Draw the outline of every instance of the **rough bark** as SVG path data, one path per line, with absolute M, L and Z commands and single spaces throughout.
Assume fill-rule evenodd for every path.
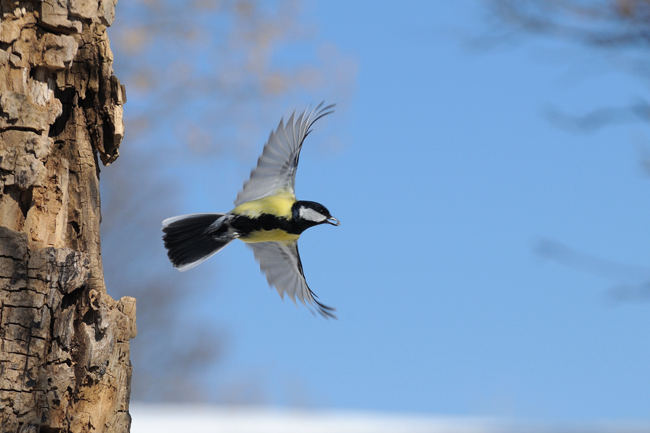
M 125 101 L 125 89 L 112 74 L 112 56 L 105 28 L 113 23 L 115 0 L 60 0 L 26 1 L 0 0 L 0 232 L 0 432 L 128 432 L 130 427 L 128 408 L 131 372 L 128 340 L 135 337 L 135 299 L 125 296 L 117 302 L 107 295 L 103 277 L 100 246 L 99 157 L 105 166 L 116 160 L 123 133 L 122 106 Z

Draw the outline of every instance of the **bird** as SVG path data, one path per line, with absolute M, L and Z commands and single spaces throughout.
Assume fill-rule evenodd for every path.
M 297 200 L 295 194 L 295 178 L 301 149 L 315 122 L 334 111 L 335 104 L 325 106 L 323 101 L 310 111 L 309 107 L 297 117 L 295 110 L 286 123 L 281 119 L 277 128 L 272 131 L 254 168 L 234 202 L 235 207 L 227 213 L 199 213 L 177 216 L 162 221 L 163 241 L 171 264 L 180 271 L 186 271 L 200 264 L 218 252 L 235 239 L 239 239 L 252 248 L 254 255 L 270 286 L 275 287 L 282 299 L 286 293 L 296 304 L 296 297 L 313 312 L 317 312 L 325 318 L 336 318 L 335 309 L 321 303 L 306 282 L 297 242 L 302 233 L 308 228 L 323 224 L 340 225 L 339 220 L 333 217 L 325 206 L 317 202 Z

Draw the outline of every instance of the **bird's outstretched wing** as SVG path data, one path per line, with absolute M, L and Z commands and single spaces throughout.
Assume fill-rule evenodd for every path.
M 256 260 L 259 262 L 261 270 L 265 272 L 269 285 L 274 286 L 283 299 L 285 292 L 296 303 L 296 296 L 302 303 L 308 306 L 313 306 L 324 318 L 337 318 L 334 314 L 335 309 L 322 304 L 316 300 L 316 296 L 307 285 L 303 272 L 302 266 L 296 242 L 262 242 L 246 244 L 253 249 Z
M 295 112 L 291 115 L 285 126 L 282 118 L 276 130 L 271 133 L 255 168 L 251 173 L 249 180 L 245 183 L 242 190 L 238 195 L 234 203 L 236 207 L 243 203 L 273 195 L 283 191 L 294 195 L 295 176 L 302 144 L 309 133 L 313 124 L 322 117 L 333 112 L 334 104 L 323 107 L 323 101 L 311 111 L 306 110 L 294 120 Z

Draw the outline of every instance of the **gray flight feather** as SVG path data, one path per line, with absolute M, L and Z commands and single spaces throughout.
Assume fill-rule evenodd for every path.
M 274 195 L 284 191 L 295 195 L 295 178 L 301 147 L 313 124 L 322 117 L 333 112 L 334 104 L 321 108 L 325 102 L 321 102 L 317 107 L 308 114 L 309 109 L 305 110 L 294 122 L 295 112 L 291 115 L 285 126 L 282 118 L 276 130 L 271 133 L 255 168 L 251 173 L 249 180 L 245 183 L 242 190 L 238 195 L 234 203 L 237 206 L 246 202 Z
M 308 286 L 304 276 L 301 262 L 296 242 L 262 242 L 246 244 L 252 248 L 256 259 L 259 263 L 261 270 L 265 272 L 269 285 L 274 286 L 283 299 L 285 293 L 296 303 L 296 296 L 303 304 L 314 307 L 324 318 L 336 318 L 333 308 L 324 305 L 315 299 L 315 295 Z

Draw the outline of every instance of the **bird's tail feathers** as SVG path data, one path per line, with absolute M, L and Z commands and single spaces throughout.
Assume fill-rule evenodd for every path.
M 236 237 L 217 238 L 212 235 L 220 224 L 219 219 L 223 218 L 226 214 L 214 213 L 198 213 L 173 217 L 163 221 L 163 241 L 168 252 L 168 256 L 173 265 L 181 271 L 185 271 L 198 265 L 219 251 Z

